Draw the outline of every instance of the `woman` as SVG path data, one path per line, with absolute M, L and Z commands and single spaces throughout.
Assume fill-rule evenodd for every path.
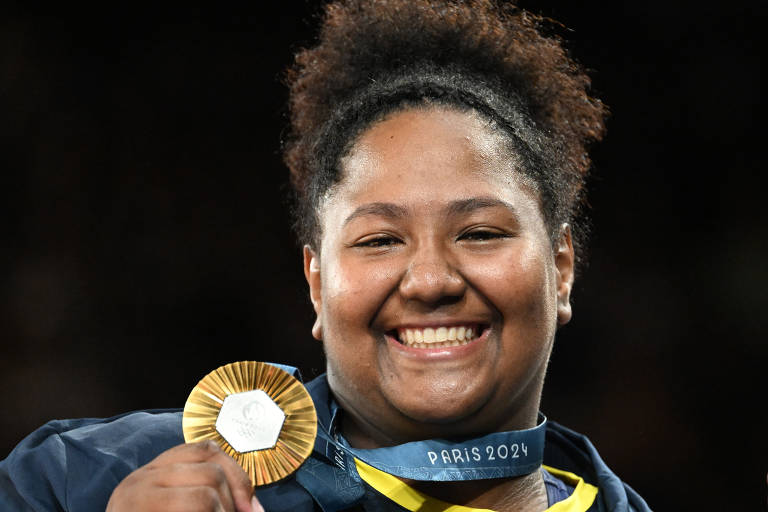
M 51 423 L 25 440 L 0 467 L 4 504 L 23 510 L 93 509 L 122 510 L 339 510 L 358 507 L 368 510 L 447 509 L 450 505 L 491 510 L 647 510 L 645 502 L 606 468 L 587 439 L 542 418 L 538 411 L 545 372 L 557 328 L 571 319 L 570 297 L 581 229 L 578 213 L 589 163 L 586 146 L 602 137 L 605 107 L 587 95 L 588 78 L 555 40 L 539 33 L 540 19 L 510 5 L 498 6 L 490 1 L 346 0 L 328 5 L 317 47 L 300 52 L 287 78 L 291 89 L 291 134 L 284 151 L 296 193 L 296 224 L 304 249 L 304 269 L 316 318 L 311 334 L 324 343 L 328 374 L 308 384 L 324 433 L 340 445 L 339 452 L 321 438 L 313 455 L 295 475 L 254 495 L 245 473 L 213 444 L 181 444 L 179 412 L 135 413 L 107 420 Z M 442 450 L 426 450 L 428 439 L 444 439 Z M 364 453 L 379 460 L 378 469 L 362 462 Z

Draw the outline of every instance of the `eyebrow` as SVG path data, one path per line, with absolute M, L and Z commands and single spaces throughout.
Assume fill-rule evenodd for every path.
M 465 214 L 470 213 L 476 210 L 487 208 L 494 208 L 501 207 L 509 210 L 512 214 L 517 215 L 516 209 L 511 204 L 496 198 L 485 196 L 480 196 L 451 202 L 447 209 L 448 216 L 459 214 Z
M 343 224 L 344 226 L 354 219 L 361 216 L 372 215 L 393 218 L 402 218 L 408 215 L 407 209 L 399 205 L 393 203 L 375 202 L 363 205 L 354 210 L 345 220 Z
M 446 216 L 454 216 L 460 214 L 467 214 L 480 209 L 501 207 L 506 209 L 516 216 L 516 209 L 510 204 L 506 202 L 492 197 L 481 196 L 471 198 L 453 201 L 445 208 L 446 212 Z M 363 205 L 354 210 L 344 221 L 343 225 L 347 224 L 357 217 L 372 215 L 396 219 L 407 217 L 409 214 L 407 208 L 393 203 L 381 202 L 375 202 Z

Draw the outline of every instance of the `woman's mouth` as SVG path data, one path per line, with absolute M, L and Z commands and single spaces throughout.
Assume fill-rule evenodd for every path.
M 390 336 L 400 343 L 408 347 L 415 348 L 429 349 L 445 347 L 459 346 L 468 344 L 478 338 L 482 333 L 483 327 L 476 324 L 470 325 L 459 325 L 427 327 L 423 328 L 413 327 L 399 328 L 390 332 Z

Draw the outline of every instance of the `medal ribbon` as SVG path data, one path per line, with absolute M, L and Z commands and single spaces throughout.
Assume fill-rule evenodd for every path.
M 531 473 L 542 466 L 546 420 L 542 415 L 542 420 L 536 427 L 525 430 L 492 433 L 481 437 L 458 441 L 439 439 L 432 439 L 407 443 L 396 446 L 365 450 L 352 448 L 343 437 L 339 436 L 339 441 L 334 440 L 323 425 L 319 425 L 318 434 L 321 447 L 325 443 L 323 452 L 327 458 L 343 468 L 354 468 L 354 457 L 384 472 L 407 479 L 427 481 L 444 481 L 473 480 L 514 477 Z

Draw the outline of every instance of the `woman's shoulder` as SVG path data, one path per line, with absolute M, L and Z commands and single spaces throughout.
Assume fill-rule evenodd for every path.
M 95 510 L 104 510 L 113 489 L 123 478 L 167 449 L 184 442 L 181 426 L 181 409 L 163 409 L 131 412 L 108 418 L 93 418 L 58 420 L 48 422 L 21 441 L 0 465 L 0 510 L 68 510 L 72 509 Z
M 548 421 L 547 426 L 544 459 L 544 464 L 561 472 L 566 472 L 582 478 L 585 482 L 598 488 L 596 503 L 598 510 L 620 510 L 650 512 L 650 508 L 639 494 L 627 484 L 620 479 L 605 463 L 592 443 L 586 436 L 552 421 Z

